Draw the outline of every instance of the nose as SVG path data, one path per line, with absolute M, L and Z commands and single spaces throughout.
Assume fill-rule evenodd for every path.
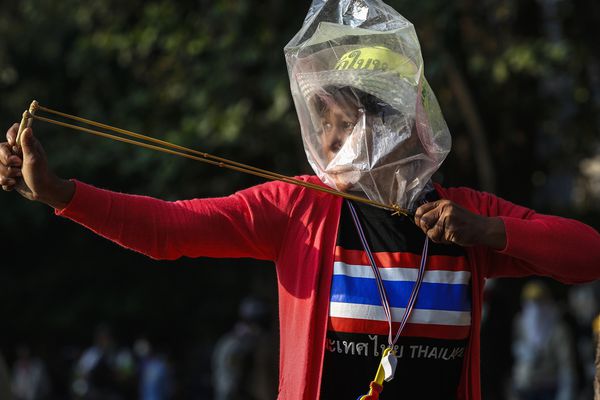
M 349 134 L 349 133 L 346 127 L 341 125 L 337 125 L 332 131 L 329 140 L 329 145 L 332 150 L 337 152 L 343 145 Z

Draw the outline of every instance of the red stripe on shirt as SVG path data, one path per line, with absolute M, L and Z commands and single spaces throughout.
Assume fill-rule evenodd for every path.
M 419 337 L 423 337 L 443 339 L 463 339 L 468 338 L 471 326 L 456 326 L 432 324 L 421 324 L 407 323 L 401 336 Z M 387 335 L 389 330 L 387 321 L 377 321 L 357 319 L 333 317 L 329 317 L 328 326 L 328 330 L 339 332 Z M 395 335 L 400 323 L 392 323 L 393 334 Z
M 378 267 L 385 268 L 395 267 L 412 268 L 418 269 L 421 259 L 421 255 L 414 254 L 403 252 L 374 252 L 373 255 Z M 462 256 L 458 257 L 439 255 L 429 255 L 426 268 L 430 270 L 463 271 L 470 270 L 466 258 Z M 354 265 L 371 265 L 365 252 L 361 250 L 351 250 L 345 249 L 339 246 L 335 247 L 335 261 L 338 261 Z

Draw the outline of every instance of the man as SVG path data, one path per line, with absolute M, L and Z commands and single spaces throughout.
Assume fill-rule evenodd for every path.
M 575 399 L 576 379 L 575 346 L 571 332 L 561 313 L 559 306 L 554 300 L 550 289 L 541 281 L 534 280 L 526 284 L 522 291 L 522 311 L 515 317 L 514 326 L 513 354 L 514 358 L 513 375 L 513 389 L 515 397 L 520 400 L 553 399 Z
M 422 59 L 412 24 L 378 0 L 356 2 L 314 1 L 302 29 L 286 47 L 292 92 L 299 117 L 307 156 L 317 175 L 299 178 L 414 211 L 414 218 L 392 217 L 388 211 L 280 182 L 263 184 L 220 199 L 197 199 L 174 202 L 104 191 L 77 181 L 60 180 L 48 168 L 42 147 L 28 128 L 21 139 L 22 154 L 13 154 L 17 127 L 9 128 L 6 143 L 0 144 L 0 183 L 6 191 L 15 189 L 24 197 L 51 205 L 57 214 L 69 218 L 126 247 L 160 259 L 184 257 L 248 257 L 275 261 L 278 274 L 280 333 L 280 399 L 336 399 L 367 394 L 373 400 L 382 389 L 383 378 L 397 377 L 383 385 L 385 398 L 479 399 L 479 327 L 484 278 L 502 276 L 548 275 L 564 282 L 581 282 L 599 277 L 600 235 L 593 229 L 576 221 L 539 214 L 488 194 L 464 188 L 445 189 L 429 180 L 450 149 L 450 136 L 434 96 L 423 77 Z

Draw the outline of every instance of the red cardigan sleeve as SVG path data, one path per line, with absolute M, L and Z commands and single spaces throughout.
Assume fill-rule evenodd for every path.
M 500 251 L 476 249 L 475 253 L 486 277 L 512 277 L 532 275 L 548 276 L 565 283 L 580 283 L 600 278 L 600 235 L 594 228 L 575 220 L 537 213 L 530 209 L 519 206 L 490 194 L 466 188 L 443 189 L 438 187 L 441 195 L 479 214 L 501 218 L 504 223 L 507 240 L 506 247 Z
M 238 192 L 228 197 L 200 199 L 170 202 L 149 197 L 111 192 L 76 181 L 76 189 L 74 197 L 65 209 L 56 211 L 57 215 L 64 216 L 125 247 L 142 253 L 156 259 L 175 259 L 183 256 L 194 257 L 247 257 L 270 260 L 276 260 L 287 225 L 294 187 L 277 182 L 271 182 Z

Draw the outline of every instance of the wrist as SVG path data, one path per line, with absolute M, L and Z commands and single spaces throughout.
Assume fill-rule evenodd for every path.
M 55 177 L 48 185 L 48 189 L 44 191 L 44 193 L 40 194 L 38 201 L 46 204 L 56 209 L 64 209 L 70 202 L 75 192 L 75 184 L 71 181 Z
M 484 222 L 483 231 L 481 237 L 481 244 L 487 246 L 496 250 L 503 250 L 506 246 L 506 233 L 504 223 L 502 219 L 498 217 L 485 217 Z

